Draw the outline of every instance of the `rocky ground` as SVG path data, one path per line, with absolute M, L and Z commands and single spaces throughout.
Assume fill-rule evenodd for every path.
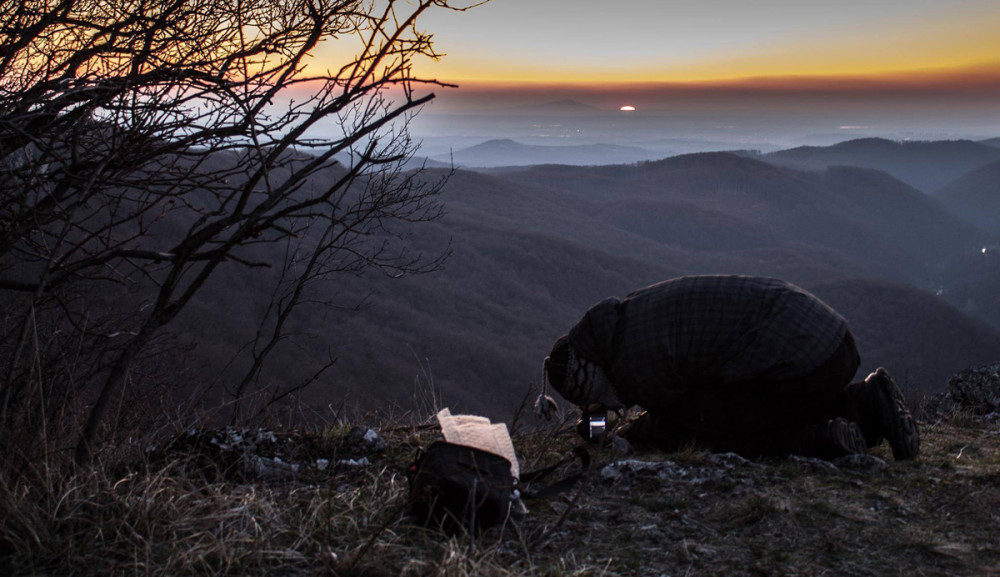
M 541 541 L 535 557 L 570 558 L 607 574 L 630 575 L 1000 575 L 1000 441 L 997 424 L 979 420 L 962 423 L 942 422 L 923 423 L 923 454 L 914 462 L 894 463 L 885 447 L 868 456 L 833 462 L 796 458 L 781 461 L 751 462 L 732 455 L 716 455 L 694 452 L 678 455 L 644 455 L 626 461 L 611 457 L 572 503 L 576 509 Z M 556 502 L 536 505 L 528 526 L 544 526 L 566 510 L 567 504 Z
M 358 576 L 407 575 L 671 575 L 1000 575 L 1000 421 L 997 414 L 949 404 L 921 422 L 922 452 L 914 461 L 894 463 L 886 446 L 869 455 L 830 462 L 799 458 L 758 461 L 691 450 L 670 454 L 654 452 L 623 455 L 610 448 L 588 447 L 593 461 L 579 484 L 556 497 L 527 500 L 528 515 L 480 536 L 448 536 L 416 526 L 406 513 L 407 469 L 417 451 L 440 436 L 429 418 L 426 424 L 278 432 L 235 430 L 187 432 L 151 450 L 148 462 L 130 470 L 53 480 L 43 489 L 0 483 L 0 573 L 5 575 L 70 574 L 272 574 Z M 527 472 L 563 459 L 579 442 L 571 424 L 533 429 L 515 427 L 513 438 Z M 579 462 L 571 459 L 556 478 L 579 470 Z

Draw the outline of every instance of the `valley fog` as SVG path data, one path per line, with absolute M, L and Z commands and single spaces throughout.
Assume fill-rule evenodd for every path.
M 1000 106 L 992 93 L 953 96 L 946 100 L 931 94 L 912 94 L 888 90 L 881 95 L 825 92 L 775 93 L 764 91 L 717 90 L 691 94 L 686 91 L 650 88 L 574 95 L 568 90 L 543 94 L 523 93 L 445 91 L 413 120 L 413 134 L 423 142 L 422 155 L 433 157 L 495 139 L 510 139 L 528 145 L 570 145 L 611 144 L 641 147 L 654 156 L 729 149 L 770 151 L 804 145 L 824 146 L 855 138 L 878 137 L 896 140 L 916 140 L 989 139 L 1000 133 Z M 631 106 L 635 111 L 621 111 L 622 106 Z

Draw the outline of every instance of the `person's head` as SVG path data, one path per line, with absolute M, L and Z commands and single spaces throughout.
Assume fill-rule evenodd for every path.
M 601 366 L 581 356 L 570 344 L 567 336 L 563 336 L 556 340 L 549 355 L 544 361 L 543 377 L 563 398 L 584 410 L 591 406 L 598 404 L 610 409 L 616 409 L 622 406 L 605 372 Z

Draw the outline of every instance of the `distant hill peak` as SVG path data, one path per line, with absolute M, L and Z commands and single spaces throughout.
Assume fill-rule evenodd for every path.
M 704 152 L 679 155 L 646 163 L 647 166 L 658 166 L 668 168 L 687 168 L 699 167 L 716 168 L 753 167 L 759 170 L 778 170 L 775 166 L 769 163 L 737 153 L 728 151 L 720 151 L 718 152 Z
M 470 149 L 481 148 L 507 148 L 522 147 L 529 146 L 510 139 L 491 139 L 468 148 Z

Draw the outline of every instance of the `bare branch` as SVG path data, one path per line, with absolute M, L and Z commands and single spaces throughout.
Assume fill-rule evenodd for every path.
M 254 271 L 280 271 L 263 319 L 249 372 L 234 390 L 247 395 L 269 353 L 283 341 L 284 328 L 317 283 L 368 268 L 396 276 L 435 270 L 449 249 L 428 258 L 409 254 L 400 240 L 407 224 L 433 219 L 442 213 L 436 197 L 443 183 L 425 181 L 401 168 L 413 155 L 406 121 L 435 96 L 425 89 L 449 84 L 413 73 L 416 57 L 437 58 L 431 36 L 416 25 L 428 10 L 467 10 L 442 0 L 242 0 L 233 3 L 214 0 L 27 0 L 0 15 L 0 303 L 19 328 L 0 333 L 6 379 L 0 379 L 0 452 L 11 442 L 20 422 L 36 419 L 26 393 L 38 385 L 40 361 L 27 365 L 27 320 L 49 332 L 37 341 L 57 356 L 73 350 L 79 365 L 45 377 L 55 399 L 88 394 L 77 450 L 78 460 L 86 462 L 109 419 L 112 400 L 142 385 L 134 376 L 160 334 L 201 293 L 219 270 L 235 266 Z M 312 56 L 322 42 L 359 41 L 363 49 L 325 73 Z M 80 358 L 85 351 L 100 360 L 90 364 Z

